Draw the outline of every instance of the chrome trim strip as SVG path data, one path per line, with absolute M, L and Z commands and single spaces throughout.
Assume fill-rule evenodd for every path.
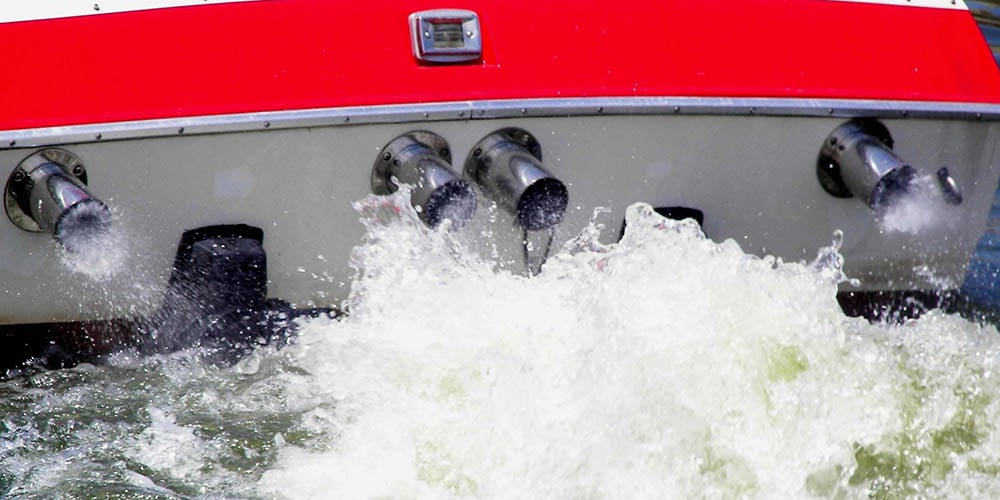
M 524 116 L 562 116 L 639 114 L 646 115 L 669 114 L 698 115 L 824 116 L 849 117 L 863 116 L 893 118 L 900 117 L 950 119 L 1000 120 L 1000 104 L 948 103 L 940 102 L 872 100 L 815 99 L 785 98 L 703 98 L 699 97 L 637 98 L 613 98 L 542 99 L 515 101 L 506 100 L 480 101 L 472 104 L 475 118 L 506 118 Z
M 603 98 L 581 98 L 474 101 L 349 107 L 251 113 L 148 120 L 0 131 L 0 150 L 7 149 L 131 139 L 302 128 L 371 124 L 530 117 L 556 117 L 640 115 L 722 115 L 869 117 L 894 118 L 925 118 L 955 120 L 1000 121 L 1000 104 L 953 103 L 912 101 L 762 98 L 644 97 L 629 98 L 607 97 Z

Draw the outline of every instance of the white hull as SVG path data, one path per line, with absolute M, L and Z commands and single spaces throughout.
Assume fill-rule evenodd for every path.
M 184 230 L 207 225 L 241 223 L 263 228 L 271 295 L 302 306 L 338 304 L 347 294 L 354 271 L 349 266 L 350 252 L 364 234 L 351 203 L 370 194 L 372 166 L 380 151 L 392 138 L 413 130 L 431 130 L 449 141 L 457 173 L 476 141 L 503 127 L 520 127 L 541 140 L 545 167 L 569 189 L 569 208 L 556 233 L 553 249 L 586 227 L 595 207 L 607 207 L 602 241 L 616 241 L 626 207 L 635 202 L 695 208 L 705 213 L 704 232 L 714 240 L 734 239 L 745 251 L 795 261 L 811 261 L 819 248 L 830 244 L 835 230 L 843 230 L 847 275 L 861 280 L 861 290 L 929 290 L 944 283 L 959 287 L 970 255 L 983 229 L 1000 171 L 1000 121 L 976 119 L 997 110 L 925 106 L 904 115 L 867 102 L 820 102 L 771 100 L 577 101 L 473 104 L 373 108 L 76 127 L 7 134 L 3 141 L 16 147 L 0 151 L 0 164 L 14 167 L 39 146 L 58 145 L 74 153 L 87 165 L 90 191 L 111 205 L 130 242 L 129 271 L 98 284 L 67 269 L 51 236 L 23 231 L 11 224 L 0 224 L 0 323 L 71 321 L 142 315 L 155 308 L 169 276 L 179 237 Z M 873 212 L 858 198 L 840 199 L 825 193 L 816 178 L 817 151 L 831 131 L 859 111 L 881 117 L 895 140 L 894 152 L 925 174 L 947 165 L 965 200 L 942 221 L 915 234 L 882 230 Z M 502 212 L 491 228 L 504 265 L 523 273 L 521 231 Z M 473 239 L 483 230 L 490 201 L 479 191 L 479 215 L 463 230 Z

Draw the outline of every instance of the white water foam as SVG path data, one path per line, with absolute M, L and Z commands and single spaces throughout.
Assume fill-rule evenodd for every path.
M 642 204 L 629 209 L 627 234 L 618 245 L 600 245 L 592 227 L 551 259 L 539 276 L 528 278 L 496 270 L 490 261 L 473 255 L 445 231 L 426 230 L 405 201 L 370 198 L 359 204 L 369 233 L 353 257 L 360 270 L 347 306 L 351 314 L 339 322 L 319 321 L 306 324 L 298 343 L 284 352 L 301 371 L 283 375 L 284 399 L 269 403 L 279 408 L 309 408 L 304 417 L 310 432 L 326 438 L 292 445 L 276 434 L 277 459 L 259 479 L 258 491 L 274 498 L 764 498 L 1000 495 L 1000 438 L 990 417 L 1000 411 L 1000 388 L 995 375 L 1000 352 L 996 330 L 935 311 L 902 326 L 873 325 L 843 315 L 834 297 L 842 276 L 834 249 L 823 249 L 813 266 L 745 255 L 733 241 L 707 241 L 694 223 L 667 221 Z

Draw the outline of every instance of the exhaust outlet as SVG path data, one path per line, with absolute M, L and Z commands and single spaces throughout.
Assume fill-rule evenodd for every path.
M 384 147 L 374 165 L 371 180 L 372 192 L 379 195 L 390 194 L 398 190 L 401 183 L 412 186 L 411 203 L 421 219 L 429 226 L 434 227 L 449 218 L 455 228 L 463 226 L 472 218 L 476 208 L 476 198 L 474 190 L 468 182 L 458 177 L 450 168 L 451 154 L 447 142 L 436 134 L 426 131 L 414 131 L 397 137 Z
M 858 196 L 872 209 L 878 212 L 884 210 L 898 199 L 916 191 L 918 174 L 916 170 L 892 151 L 893 140 L 887 128 L 877 120 L 851 120 L 840 126 L 829 135 L 821 148 L 817 166 L 817 174 L 821 185 L 831 195 L 843 198 Z M 949 174 L 946 167 L 937 172 L 939 187 L 946 203 L 960 205 L 962 198 L 956 182 Z
M 562 221 L 568 202 L 568 191 L 563 183 L 548 173 L 542 163 L 541 144 L 529 133 L 519 128 L 505 128 L 488 135 L 475 145 L 465 163 L 464 176 L 474 181 L 492 198 L 507 211 L 516 217 L 517 223 L 527 230 L 538 230 L 554 226 Z
M 855 196 L 862 198 L 871 209 L 879 210 L 889 205 L 893 198 L 910 192 L 916 177 L 916 170 L 892 152 L 893 141 L 887 129 L 879 122 L 872 120 L 853 120 L 838 127 L 828 136 L 821 149 L 817 171 L 822 186 L 832 195 L 844 198 Z
M 27 231 L 49 233 L 69 251 L 75 252 L 106 234 L 111 225 L 112 215 L 108 207 L 101 201 L 92 195 L 87 188 L 87 173 L 79 158 L 66 150 L 52 148 L 39 151 L 27 157 L 17 166 L 8 179 L 5 190 L 5 204 L 7 215 L 14 224 Z

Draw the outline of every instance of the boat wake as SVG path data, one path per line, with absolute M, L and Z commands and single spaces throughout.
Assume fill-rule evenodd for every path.
M 988 415 L 995 414 L 999 387 L 993 375 L 998 349 L 996 332 L 938 312 L 902 326 L 875 325 L 843 316 L 836 300 L 837 284 L 844 279 L 834 246 L 823 250 L 811 265 L 745 255 L 733 241 L 708 241 L 693 222 L 667 221 L 642 204 L 629 210 L 627 233 L 618 245 L 600 245 L 591 229 L 570 243 L 534 279 L 508 274 L 455 249 L 449 236 L 404 220 L 369 226 L 369 241 L 354 255 L 365 272 L 355 284 L 349 308 L 356 313 L 337 324 L 308 326 L 298 346 L 297 364 L 310 375 L 291 383 L 295 398 L 328 403 L 312 418 L 325 422 L 330 444 L 319 449 L 286 445 L 259 483 L 262 492 L 303 499 L 333 492 L 345 497 L 610 498 L 669 497 L 823 497 L 999 492 L 1000 449 Z

